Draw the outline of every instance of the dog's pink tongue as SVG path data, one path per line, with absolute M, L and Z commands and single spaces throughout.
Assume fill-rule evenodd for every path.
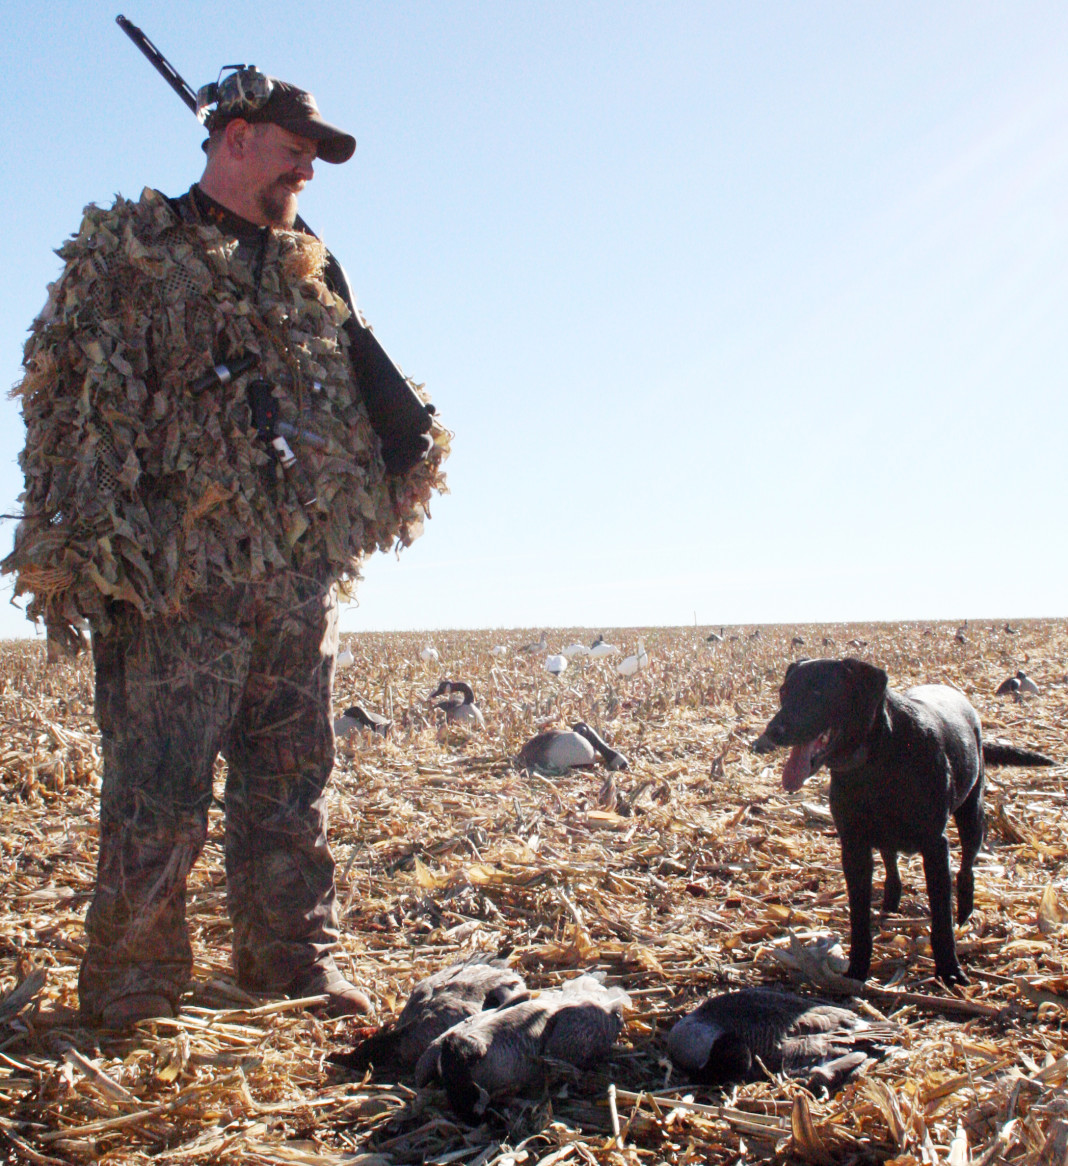
M 785 790 L 792 792 L 799 790 L 811 773 L 811 766 L 812 756 L 816 749 L 817 742 L 815 740 L 804 745 L 794 746 L 783 768 L 782 783 Z

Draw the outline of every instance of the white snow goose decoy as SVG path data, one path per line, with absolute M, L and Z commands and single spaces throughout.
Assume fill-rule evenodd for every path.
M 349 668 L 354 664 L 355 660 L 354 655 L 348 647 L 341 648 L 336 657 L 336 666 L 339 668 Z
M 832 1089 L 886 1053 L 901 1031 L 890 1022 L 872 1023 L 845 1008 L 759 986 L 712 997 L 677 1022 L 666 1039 L 673 1063 L 695 1081 L 712 1085 L 761 1080 L 764 1076 L 757 1059 L 770 1071 L 792 1077 L 807 1077 L 812 1083 Z
M 335 737 L 342 737 L 357 729 L 366 730 L 383 737 L 388 736 L 392 725 L 392 721 L 378 713 L 367 711 L 358 705 L 353 705 L 344 711 L 334 722 Z
M 630 1006 L 630 998 L 619 988 L 608 989 L 594 976 L 582 975 L 557 990 L 546 990 L 531 999 L 490 1011 L 483 1011 L 452 1027 L 430 1045 L 415 1067 L 416 1084 L 422 1087 L 437 1079 L 443 1082 L 450 1104 L 461 1117 L 472 1122 L 479 1119 L 493 1099 L 523 1091 L 537 1084 L 542 1076 L 547 1056 L 587 1071 L 604 1065 L 623 1026 L 623 1009 Z
M 636 675 L 641 670 L 647 668 L 649 664 L 649 657 L 640 638 L 637 643 L 637 652 L 624 658 L 616 666 L 616 672 L 625 677 Z
M 591 658 L 604 658 L 618 654 L 620 650 L 618 646 L 605 641 L 603 636 L 599 636 L 591 645 L 588 653 Z
M 625 756 L 613 749 L 586 723 L 577 721 L 570 730 L 556 728 L 547 730 L 530 739 L 522 748 L 519 754 L 520 765 L 525 769 L 536 768 L 562 774 L 573 768 L 593 767 L 599 754 L 609 770 L 626 770 L 629 764 Z
M 455 724 L 463 724 L 471 727 L 484 728 L 484 719 L 480 710 L 474 702 L 474 693 L 470 684 L 460 681 L 443 680 L 427 699 L 431 701 L 438 697 L 447 698 L 434 706 L 445 713 L 447 722 Z
M 349 1053 L 332 1056 L 331 1062 L 362 1072 L 372 1065 L 378 1071 L 409 1072 L 432 1042 L 456 1024 L 482 1011 L 509 1006 L 530 996 L 521 977 L 501 962 L 477 957 L 448 967 L 418 982 L 400 1013 L 394 1020 L 358 1043 Z
M 553 654 L 546 657 L 544 666 L 546 671 L 553 675 L 560 676 L 568 667 L 568 658 L 562 654 Z
M 590 648 L 584 644 L 576 642 L 561 649 L 561 654 L 569 659 L 583 657 L 589 654 Z
M 439 655 L 436 649 L 431 645 L 426 645 L 420 652 L 420 659 L 425 663 L 432 663 L 439 661 Z

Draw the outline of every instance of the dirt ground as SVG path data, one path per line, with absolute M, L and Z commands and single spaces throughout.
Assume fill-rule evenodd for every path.
M 178 1020 L 145 1022 L 125 1036 L 81 1024 L 75 986 L 95 868 L 100 761 L 87 660 L 46 667 L 40 642 L 0 644 L 0 1154 L 17 1163 L 467 1163 L 478 1164 L 785 1162 L 1061 1163 L 1068 1161 L 1067 904 L 1063 874 L 1068 838 L 1064 768 L 989 770 L 986 843 L 976 866 L 976 911 L 956 936 L 970 984 L 952 993 L 934 979 L 922 868 L 917 858 L 902 861 L 904 894 L 898 915 L 877 918 L 872 977 L 851 1007 L 895 1020 L 903 1031 L 892 1054 L 829 1098 L 776 1077 L 723 1092 L 691 1086 L 670 1066 L 663 1037 L 676 1019 L 718 988 L 774 983 L 804 994 L 844 999 L 835 942 L 848 946 L 848 913 L 824 770 L 795 795 L 781 791 L 781 756 L 755 756 L 748 747 L 775 710 L 784 668 L 798 656 L 857 656 L 885 667 L 894 686 L 943 681 L 963 689 L 981 714 L 985 732 L 1068 760 L 1068 623 L 995 620 L 973 623 L 547 630 L 549 651 L 603 634 L 622 652 L 549 675 L 541 653 L 518 651 L 543 629 L 346 635 L 355 662 L 337 673 L 336 710 L 356 702 L 393 718 L 389 740 L 354 733 L 342 741 L 330 791 L 331 837 L 343 916 L 341 966 L 376 1002 L 371 1021 L 326 1020 L 313 1009 L 242 992 L 231 977 L 219 810 L 213 810 L 209 842 L 189 884 L 189 915 L 195 954 L 194 980 Z M 592 1073 L 551 1062 L 538 1089 L 493 1104 L 477 1128 L 458 1120 L 439 1089 L 416 1090 L 412 1080 L 361 1079 L 327 1060 L 399 1010 L 418 979 L 477 952 L 501 955 L 537 990 L 593 969 L 627 990 L 632 1004 L 610 1061 Z M 626 772 L 525 773 L 512 759 L 539 728 L 582 719 L 630 759 Z M 478 733 L 446 726 L 426 698 L 444 677 L 470 682 L 486 723 Z M 1020 668 L 1041 690 L 1019 702 L 994 690 Z M 615 666 L 642 638 L 650 665 L 628 679 Z

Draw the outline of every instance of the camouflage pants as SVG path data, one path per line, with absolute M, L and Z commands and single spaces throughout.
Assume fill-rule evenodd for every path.
M 98 880 L 86 921 L 88 944 L 78 983 L 82 1010 L 91 1016 L 122 996 L 140 992 L 161 993 L 175 1005 L 192 973 L 192 954 L 186 919 L 186 877 L 205 844 L 214 760 L 220 751 L 226 756 L 225 859 L 228 910 L 233 924 L 233 962 L 239 984 L 251 989 L 282 992 L 328 961 L 338 937 L 333 858 L 327 845 L 324 788 L 334 763 L 331 696 L 337 640 L 337 604 L 328 583 L 291 573 L 194 601 L 182 622 L 146 621 L 124 605 L 106 630 L 93 629 L 97 719 L 102 733 L 104 762 Z

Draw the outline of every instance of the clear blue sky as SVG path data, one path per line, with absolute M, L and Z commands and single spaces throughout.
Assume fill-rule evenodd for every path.
M 1068 331 L 1068 9 L 1062 3 L 713 3 L 485 2 L 159 3 L 82 0 L 41 9 L 9 4 L 0 54 L 6 88 L 3 281 L 0 291 L 0 381 L 17 381 L 23 337 L 59 267 L 52 250 L 78 226 L 82 205 L 153 186 L 176 194 L 201 173 L 200 128 L 113 22 L 119 10 L 144 28 L 195 88 L 240 60 L 313 90 L 326 117 L 356 134 L 359 149 L 347 166 L 320 165 L 300 209 L 346 264 L 367 317 L 403 369 L 426 383 L 456 439 L 448 470 L 452 494 L 438 501 L 424 537 L 398 559 L 375 559 L 345 629 L 652 624 L 1065 615 Z M 0 402 L 0 495 L 9 514 L 21 487 L 17 407 Z M 0 636 L 31 631 L 18 611 L 0 604 Z

